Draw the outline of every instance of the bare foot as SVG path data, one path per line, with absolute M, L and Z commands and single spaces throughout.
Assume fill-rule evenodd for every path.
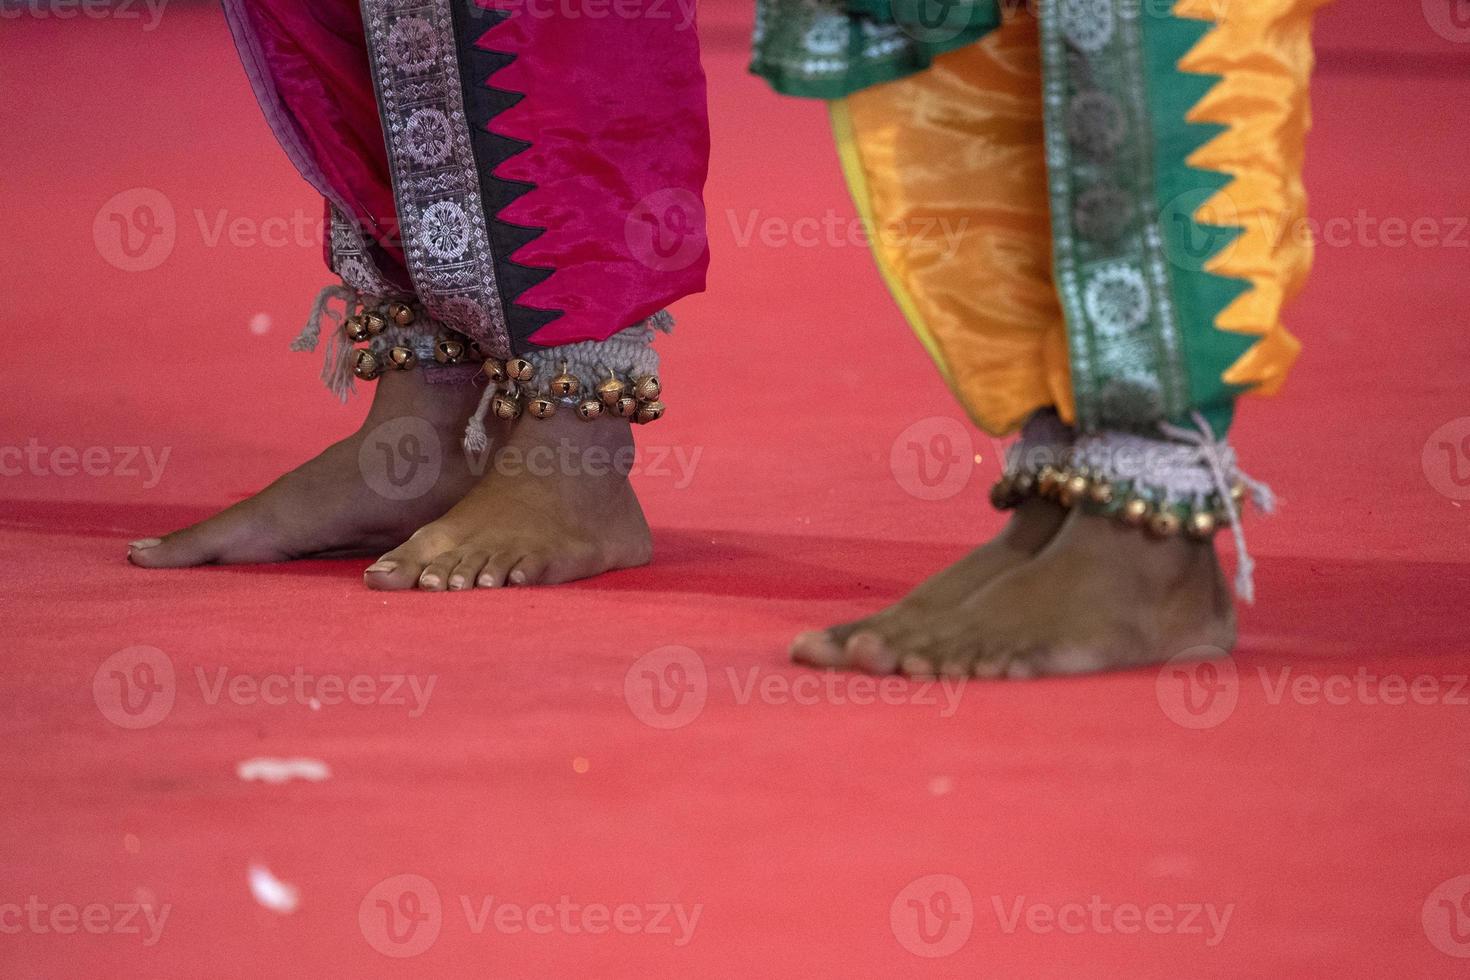
M 926 647 L 932 631 L 949 611 L 978 593 L 994 579 L 1032 559 L 1059 531 L 1067 514 L 1060 506 L 1042 498 L 1032 498 L 1021 505 L 1001 533 L 951 566 L 928 578 L 899 602 L 865 619 L 797 636 L 790 651 L 793 660 L 816 667 L 843 668 L 880 657 L 901 656 Z
M 397 543 L 421 525 L 441 515 L 470 489 L 475 479 L 458 445 L 462 429 L 481 392 L 474 385 L 427 385 L 423 371 L 388 372 L 377 381 L 372 406 L 360 430 L 247 499 L 202 522 L 159 538 L 147 539 L 130 544 L 129 561 L 142 567 L 169 568 L 209 564 L 262 563 L 304 558 L 373 555 Z
M 1236 639 L 1233 603 L 1212 544 L 1181 536 L 1159 539 L 1080 510 L 1072 512 L 1060 532 L 1037 557 L 1001 576 L 975 596 L 934 616 L 921 640 L 885 645 L 868 651 L 860 666 L 878 673 L 1019 678 L 1096 672 L 1154 664 L 1197 646 L 1229 651 Z
M 370 588 L 390 590 L 417 588 L 433 591 L 560 583 L 648 563 L 652 553 L 651 534 L 627 477 L 632 462 L 633 438 L 626 420 L 605 418 L 586 423 L 565 408 L 548 420 L 525 418 L 489 432 L 492 440 L 481 478 L 460 502 L 366 569 L 365 582 Z

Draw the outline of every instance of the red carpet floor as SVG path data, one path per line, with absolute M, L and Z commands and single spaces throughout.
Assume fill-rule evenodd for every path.
M 1308 350 L 1284 395 L 1246 406 L 1236 435 L 1248 464 L 1286 499 L 1282 515 L 1250 526 L 1263 601 L 1243 614 L 1243 643 L 1208 691 L 1167 672 L 945 690 L 838 679 L 828 688 L 783 663 L 789 635 L 888 602 L 998 526 L 983 501 L 996 447 L 976 435 L 977 466 L 946 500 L 918 500 L 889 462 L 960 416 L 857 245 L 783 246 L 743 231 L 850 214 L 818 106 L 775 100 L 742 72 L 746 8 L 723 0 L 703 11 L 716 146 L 710 197 L 715 268 L 709 293 L 681 305 L 681 328 L 664 347 L 672 416 L 649 431 L 640 486 L 657 532 L 654 566 L 568 587 L 465 595 L 369 594 L 358 561 L 145 573 L 124 563 L 124 542 L 205 517 L 352 429 L 364 406 L 337 407 L 316 382 L 316 359 L 284 350 L 323 277 L 314 236 L 319 205 L 270 140 L 213 6 L 169 5 L 161 18 L 6 16 L 0 66 L 3 319 L 14 356 L 3 387 L 0 566 L 5 569 L 0 870 L 0 976 L 43 976 L 1387 976 L 1463 976 L 1470 954 L 1470 646 L 1466 634 L 1470 336 L 1465 329 L 1469 33 L 1434 5 L 1344 2 L 1326 12 L 1310 173 L 1316 218 L 1340 224 L 1292 321 Z M 149 202 L 153 190 L 173 208 L 173 250 L 130 272 L 105 215 Z M 320 759 L 331 778 L 274 784 L 241 779 L 238 764 L 259 757 Z M 121 712 L 106 694 L 150 664 L 159 693 L 142 716 Z M 249 883 L 252 865 L 297 890 L 293 902 Z M 365 704 L 331 702 L 350 683 Z

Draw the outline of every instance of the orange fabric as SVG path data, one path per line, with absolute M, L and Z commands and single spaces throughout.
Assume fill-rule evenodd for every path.
M 1052 281 L 1038 30 L 1035 17 L 1019 11 L 980 43 L 942 56 L 924 73 L 856 93 L 836 106 L 845 165 L 859 206 L 880 233 L 874 236 L 874 254 L 906 314 L 976 423 L 995 435 L 1012 431 L 1036 408 L 1054 404 L 1066 421 L 1074 418 L 1063 316 Z M 1281 306 L 1301 288 L 1312 263 L 1312 240 L 1301 231 L 1307 202 L 1301 180 L 1304 139 L 1309 126 L 1308 83 L 1313 60 L 1310 41 L 1311 13 L 1327 0 L 1178 0 L 1175 14 L 1218 21 L 1180 67 L 1223 77 L 1190 114 L 1191 120 L 1230 126 L 1191 158 L 1192 165 L 1233 175 L 1234 181 L 1200 208 L 1201 221 L 1244 226 L 1243 235 L 1211 262 L 1210 271 L 1251 281 L 1253 287 L 1223 311 L 1218 328 L 1262 337 L 1225 374 L 1223 380 L 1269 394 L 1279 389 L 1301 346 L 1280 323 Z
M 1194 166 L 1232 175 L 1235 179 L 1199 209 L 1200 220 L 1242 226 L 1245 232 L 1208 265 L 1211 272 L 1249 280 L 1254 286 L 1224 310 L 1216 322 L 1219 329 L 1262 336 L 1223 376 L 1228 383 L 1250 386 L 1255 393 L 1274 394 L 1281 386 L 1301 347 L 1281 322 L 1282 305 L 1302 289 L 1313 260 L 1313 241 L 1304 228 L 1306 196 L 1301 178 L 1306 134 L 1310 126 L 1309 79 L 1314 59 L 1310 36 L 1313 13 L 1325 0 L 1190 0 L 1179 0 L 1174 11 L 1180 16 L 1216 20 L 1216 25 L 1180 64 L 1184 70 L 1224 76 L 1189 115 L 1191 121 L 1220 123 L 1231 127 L 1189 159 Z
M 842 101 L 855 143 L 855 153 L 844 153 L 861 167 L 866 199 L 858 204 L 875 223 L 874 252 L 896 294 L 963 403 L 980 426 L 995 435 L 1012 431 L 1036 408 L 1054 404 L 1070 419 L 1071 398 L 1064 319 L 1052 281 L 1038 30 L 1035 18 L 1020 12 L 979 43 L 939 57 L 928 71 L 859 92 Z

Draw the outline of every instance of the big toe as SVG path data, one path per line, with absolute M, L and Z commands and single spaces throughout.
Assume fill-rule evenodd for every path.
M 169 534 L 162 538 L 147 538 L 129 543 L 128 560 L 136 566 L 150 568 L 182 568 L 212 563 L 219 560 L 221 551 L 226 544 L 221 535 L 208 527 L 207 523 L 188 528 Z
M 789 651 L 790 657 L 794 662 L 820 668 L 833 668 L 843 666 L 848 662 L 843 648 L 828 631 L 813 630 L 801 633 L 793 639 Z
M 431 526 L 417 532 L 406 542 L 381 557 L 364 571 L 364 583 L 369 589 L 389 591 L 408 590 L 419 586 L 421 577 L 436 557 L 449 550 L 449 544 Z

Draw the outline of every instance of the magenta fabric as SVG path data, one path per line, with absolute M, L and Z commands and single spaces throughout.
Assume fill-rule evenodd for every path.
M 358 0 L 227 0 L 226 9 L 234 23 L 242 57 L 272 127 L 306 179 L 355 217 L 365 234 L 381 244 L 391 262 L 379 271 L 408 287 L 385 145 L 369 65 Z M 241 36 L 241 27 L 248 29 L 249 37 Z
M 556 271 L 517 299 L 523 305 L 565 312 L 531 336 L 532 343 L 549 346 L 604 337 L 704 288 L 708 259 L 702 199 L 709 149 L 705 86 L 694 23 L 685 23 L 677 5 L 649 5 L 636 16 L 583 17 L 537 17 L 519 0 L 479 0 L 482 7 L 512 11 L 513 16 L 488 30 L 477 43 L 482 48 L 516 55 L 516 60 L 485 81 L 494 87 L 527 94 L 523 100 L 489 120 L 489 129 L 533 144 L 498 167 L 495 175 L 537 185 L 500 212 L 500 219 L 547 230 L 515 253 L 515 261 Z
M 547 230 L 510 257 L 521 264 L 554 270 L 547 279 L 507 302 L 563 312 L 529 339 L 542 347 L 605 338 L 704 287 L 708 258 L 702 199 L 709 147 L 705 86 L 694 23 L 678 10 L 652 7 L 641 16 L 543 17 L 527 12 L 520 0 L 508 0 L 509 19 L 486 31 L 477 45 L 516 56 L 515 62 L 482 83 L 525 94 L 518 104 L 487 122 L 492 131 L 532 143 L 531 148 L 500 165 L 495 175 L 536 185 L 497 216 L 508 222 Z M 360 10 L 355 0 L 225 0 L 237 30 L 249 28 L 239 47 L 274 129 L 306 178 L 350 211 L 399 268 L 381 270 L 407 285 L 389 167 L 371 77 Z M 499 9 L 492 0 L 478 0 L 487 9 Z

